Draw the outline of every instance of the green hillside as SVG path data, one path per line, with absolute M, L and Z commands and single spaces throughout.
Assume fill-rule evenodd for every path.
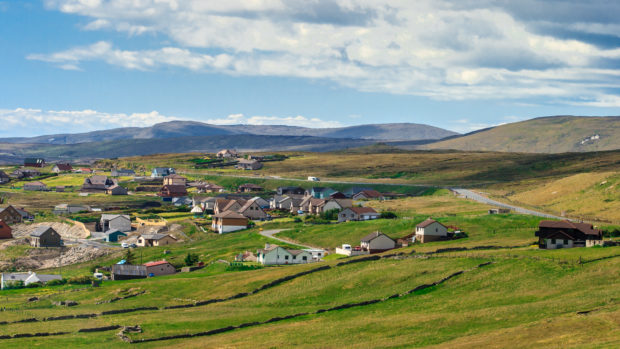
M 620 134 L 620 117 L 593 117 L 555 116 L 538 118 L 499 126 L 478 132 L 471 133 L 460 137 L 420 146 L 423 149 L 444 149 L 540 153 L 585 152 L 620 149 L 620 138 L 616 135 Z M 595 135 L 599 135 L 599 139 L 584 140 Z

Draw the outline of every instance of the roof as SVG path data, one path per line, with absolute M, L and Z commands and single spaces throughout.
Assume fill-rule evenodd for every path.
M 361 242 L 369 242 L 381 236 L 384 236 L 391 240 L 394 240 L 392 239 L 386 235 L 378 231 L 368 234 L 368 235 L 361 239 Z
M 50 230 L 55 231 L 49 226 L 40 226 L 36 228 L 35 229 L 30 235 L 31 236 L 35 237 L 39 237 L 49 230 L 52 229 Z
M 257 198 L 254 198 L 249 200 L 237 211 L 242 212 L 246 210 L 253 204 L 257 201 Z
M 141 235 L 141 237 L 147 240 L 160 240 L 168 236 L 176 240 L 172 235 L 166 234 L 161 234 L 157 233 L 159 234 L 147 234 Z
M 172 174 L 167 176 L 164 178 L 180 179 L 186 179 L 186 178 L 180 175 L 176 174 Z
M 148 267 L 159 266 L 157 265 L 171 264 L 167 261 L 163 260 L 161 261 L 149 262 L 144 264 L 144 266 Z
M 574 223 L 567 220 L 559 221 L 552 221 L 546 220 L 540 222 L 539 225 L 540 228 L 545 228 L 568 229 L 573 229 L 578 230 L 587 235 L 600 235 L 600 231 L 593 228 L 592 224 L 582 223 Z
M 161 190 L 162 191 L 166 190 L 171 193 L 183 193 L 183 194 L 187 193 L 186 187 L 183 185 L 164 185 Z
M 239 186 L 239 188 L 247 188 L 260 189 L 264 189 L 260 186 L 255 184 L 250 183 L 246 183 Z
M 25 158 L 24 163 L 41 163 L 46 161 L 42 158 Z
M 106 185 L 106 183 L 108 179 L 108 177 L 104 175 L 94 175 L 88 178 L 91 184 L 96 185 Z
M 362 191 L 354 195 L 358 195 L 362 194 L 367 197 L 370 198 L 378 198 L 383 196 L 384 195 L 375 190 L 362 190 Z
M 64 171 L 68 171 L 72 170 L 72 166 L 70 164 L 66 163 L 59 163 L 55 165 L 59 170 Z
M 246 217 L 236 212 L 232 211 L 224 211 L 213 216 L 213 217 L 220 218 L 227 218 L 242 219 L 246 219 Z
M 415 226 L 419 228 L 424 228 L 434 223 L 437 223 L 443 226 L 444 225 L 430 218 L 429 218 Z
M 378 212 L 372 208 L 370 207 L 351 207 L 347 209 L 349 209 L 359 215 L 361 214 L 370 213 L 374 213 L 378 214 Z
M 101 216 L 101 220 L 112 220 L 117 218 L 120 217 L 127 218 L 125 219 L 131 220 L 130 216 L 129 215 L 111 214 L 102 214 Z

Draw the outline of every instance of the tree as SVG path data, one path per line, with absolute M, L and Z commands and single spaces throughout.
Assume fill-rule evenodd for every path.
M 186 265 L 189 266 L 191 266 L 195 264 L 199 261 L 199 257 L 197 254 L 193 254 L 188 252 L 184 260 Z
M 133 249 L 127 249 L 127 250 L 124 257 L 126 264 L 131 265 L 135 262 L 135 258 L 136 258 L 132 250 Z
M 393 219 L 397 218 L 397 215 L 393 212 L 387 211 L 380 213 L 380 218 L 387 219 Z

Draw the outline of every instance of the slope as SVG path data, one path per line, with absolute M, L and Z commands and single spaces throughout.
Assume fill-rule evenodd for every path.
M 419 146 L 420 149 L 444 149 L 540 153 L 585 152 L 620 149 L 620 140 L 617 136 L 620 132 L 620 117 L 589 117 L 567 116 L 554 116 L 533 119 L 499 126 L 488 129 L 467 134 L 463 136 Z

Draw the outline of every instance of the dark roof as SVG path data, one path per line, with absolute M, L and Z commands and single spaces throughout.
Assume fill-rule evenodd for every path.
M 547 220 L 539 222 L 539 228 L 544 228 L 567 229 L 574 229 L 582 232 L 587 235 L 600 235 L 600 231 L 593 228 L 592 224 L 582 223 L 574 223 L 567 220 L 559 221 L 552 221 Z
M 24 163 L 31 164 L 36 164 L 43 163 L 46 161 L 42 158 L 25 158 Z
M 56 164 L 56 168 L 57 166 L 59 170 L 64 171 L 71 171 L 73 169 L 71 165 L 67 163 L 60 163 Z
M 364 190 L 356 194 L 357 195 L 363 194 L 365 196 L 369 198 L 378 198 L 383 196 L 381 193 L 375 190 Z
M 168 192 L 173 193 L 183 193 L 183 194 L 187 193 L 186 187 L 183 185 L 165 185 L 161 188 L 163 192 L 166 188 Z
M 50 229 L 55 232 L 56 231 L 49 226 L 40 226 L 36 228 L 35 229 L 30 235 L 31 236 L 35 237 L 39 237 L 41 236 Z
M 362 241 L 360 242 L 369 242 L 383 235 L 392 240 L 393 240 L 386 235 L 378 231 L 369 234 L 360 240 Z
M 443 226 L 444 225 L 430 218 L 429 218 L 415 226 L 421 228 L 424 228 L 432 224 L 433 223 L 437 223 Z
M 250 183 L 246 183 L 239 186 L 239 188 L 243 188 L 260 189 L 264 189 L 260 186 L 255 184 Z
M 236 212 L 232 211 L 225 211 L 223 212 L 222 212 L 213 216 L 214 217 L 219 218 L 223 218 L 242 219 L 246 219 L 246 217 Z

